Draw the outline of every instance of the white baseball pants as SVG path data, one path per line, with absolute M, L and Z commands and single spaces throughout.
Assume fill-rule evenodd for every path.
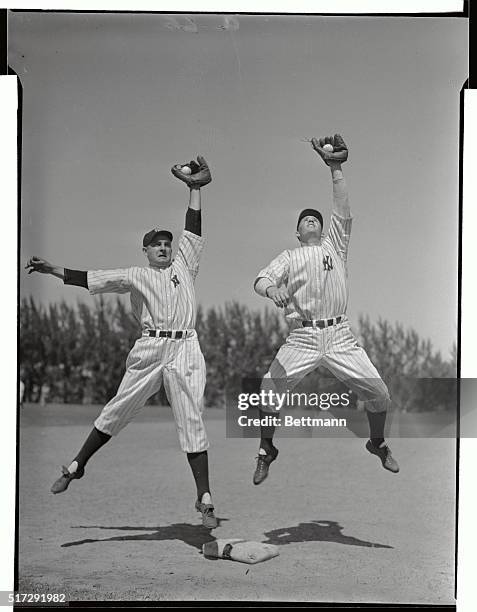
M 300 327 L 293 330 L 279 350 L 262 382 L 262 389 L 283 392 L 294 387 L 310 372 L 320 366 L 324 367 L 357 394 L 359 399 L 365 402 L 365 408 L 371 412 L 381 412 L 390 408 L 390 397 L 387 387 L 365 351 L 358 343 L 349 326 L 349 321 L 346 319 L 339 324 L 322 329 L 311 327 Z M 264 411 L 274 412 L 274 408 L 263 406 Z
M 174 415 L 180 446 L 184 452 L 200 452 L 206 450 L 209 445 L 202 417 L 204 402 L 203 398 L 206 372 L 205 363 L 195 331 L 190 331 L 187 338 L 175 339 L 144 336 L 138 339 L 129 354 L 126 363 L 126 371 L 116 395 L 104 408 L 94 424 L 97 429 L 107 434 L 114 436 L 133 419 L 143 407 L 150 396 L 159 391 L 162 381 Z

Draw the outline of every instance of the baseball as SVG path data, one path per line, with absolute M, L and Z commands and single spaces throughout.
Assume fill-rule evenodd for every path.
M 333 152 L 334 150 L 333 146 L 330 144 L 328 143 L 323 146 L 323 150 L 329 152 Z
M 183 174 L 188 175 L 190 175 L 192 172 L 190 167 L 186 165 L 184 166 L 182 166 L 181 170 Z

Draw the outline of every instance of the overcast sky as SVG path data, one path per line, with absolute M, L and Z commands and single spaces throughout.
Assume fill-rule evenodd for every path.
M 245 17 L 196 16 L 71 14 L 9 13 L 9 61 L 23 83 L 23 144 L 22 261 L 35 254 L 70 268 L 89 269 L 143 265 L 142 233 L 155 226 L 168 227 L 177 235 L 183 225 L 189 190 L 171 175 L 170 167 L 199 153 L 209 160 L 214 182 L 203 190 L 203 224 L 207 242 L 197 283 L 198 300 L 206 307 L 237 299 L 257 309 L 266 303 L 251 290 L 256 273 L 283 249 L 298 246 L 294 233 L 298 212 L 309 205 L 323 210 L 327 227 L 332 200 L 329 171 L 302 138 L 341 132 L 350 148 L 350 161 L 344 166 L 355 220 L 349 258 L 350 282 L 349 315 L 353 323 L 360 313 L 413 327 L 447 355 L 456 334 L 457 277 L 459 92 L 467 76 L 467 23 L 459 18 Z M 21 279 L 21 295 L 32 295 L 46 303 L 63 298 L 92 300 L 84 290 L 64 287 L 56 278 L 24 274 Z

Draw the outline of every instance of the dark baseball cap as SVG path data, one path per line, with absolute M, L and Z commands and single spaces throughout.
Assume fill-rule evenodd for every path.
M 146 233 L 143 238 L 143 247 L 146 247 L 151 244 L 154 239 L 159 236 L 163 236 L 172 242 L 173 236 L 171 232 L 167 230 L 164 230 L 155 228 Z
M 303 218 L 307 216 L 313 216 L 318 219 L 320 223 L 322 228 L 323 228 L 323 218 L 321 214 L 318 210 L 309 208 L 310 209 L 304 209 L 300 214 L 298 218 L 297 226 L 297 230 L 300 223 Z

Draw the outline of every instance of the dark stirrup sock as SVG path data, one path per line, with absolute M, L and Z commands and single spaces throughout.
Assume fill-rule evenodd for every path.
M 94 427 L 78 453 L 74 459 L 78 464 L 78 469 L 84 468 L 91 456 L 110 440 L 111 436 L 102 432 L 95 427 Z
M 260 447 L 264 450 L 269 454 L 274 447 L 273 442 L 273 438 L 275 431 L 275 426 L 271 425 L 261 425 L 261 436 Z M 270 416 L 270 413 L 265 412 L 260 409 L 259 414 L 261 419 L 265 417 Z
M 191 453 L 187 453 L 187 458 L 193 474 L 197 489 L 197 497 L 200 502 L 204 493 L 210 493 L 208 462 L 208 455 L 207 451 L 200 451 L 202 452 Z
M 366 410 L 366 412 L 369 424 L 370 434 L 370 438 L 374 446 L 377 447 L 384 441 L 384 430 L 386 418 L 387 414 L 386 411 L 378 412 L 373 412 Z
M 273 439 L 270 437 L 262 437 L 260 441 L 260 449 L 263 449 L 267 454 L 271 454 L 271 452 L 274 447 L 273 443 Z

